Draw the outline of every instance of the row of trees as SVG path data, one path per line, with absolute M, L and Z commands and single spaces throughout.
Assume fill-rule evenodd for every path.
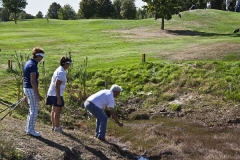
M 74 9 L 68 4 L 64 5 L 63 7 L 59 4 L 55 2 L 52 3 L 49 7 L 46 17 L 56 19 L 68 20 L 72 19 L 87 18 L 85 19 L 92 18 L 116 18 L 131 19 L 135 19 L 137 10 L 134 1 L 136 0 L 114 0 L 112 4 L 112 0 L 81 0 L 79 4 L 79 9 L 77 14 Z M 0 15 L 2 20 L 7 21 L 7 17 L 12 20 L 13 19 L 17 22 L 17 19 L 21 17 L 20 14 L 28 16 L 26 17 L 29 18 L 33 18 L 27 14 L 24 10 L 27 4 L 28 4 L 26 0 L 0 0 L 4 8 L 0 8 Z M 42 18 L 44 17 L 41 11 L 40 10 L 36 16 L 36 18 Z M 10 18 L 10 14 L 12 13 L 13 17 L 12 19 L 12 15 Z
M 94 18 L 115 18 L 122 19 L 120 18 L 127 19 L 135 19 L 136 17 L 136 8 L 134 0 L 114 0 L 112 4 L 112 0 L 82 0 L 79 4 L 79 9 L 77 14 L 69 4 L 63 6 L 63 7 L 55 2 L 51 4 L 48 10 L 47 16 L 50 18 L 57 19 L 61 19 L 65 20 L 72 19 L 87 18 L 85 19 Z

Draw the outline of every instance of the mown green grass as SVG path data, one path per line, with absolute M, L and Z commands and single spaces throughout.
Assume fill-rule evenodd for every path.
M 186 67 L 188 64 L 173 65 L 170 61 L 167 56 L 163 56 L 162 53 L 169 53 L 177 55 L 178 51 L 193 45 L 200 45 L 218 42 L 226 42 L 239 43 L 238 34 L 232 34 L 233 30 L 238 27 L 238 14 L 234 12 L 228 12 L 213 10 L 195 10 L 182 13 L 182 18 L 175 16 L 169 21 L 165 21 L 165 30 L 173 33 L 179 36 L 169 38 L 163 37 L 158 38 L 154 37 L 144 38 L 139 41 L 136 39 L 130 39 L 122 37 L 137 34 L 132 32 L 125 34 L 117 32 L 115 30 L 127 30 L 135 28 L 143 28 L 149 31 L 156 31 L 160 30 L 160 21 L 156 21 L 152 19 L 142 20 L 84 20 L 68 21 L 52 20 L 48 23 L 45 19 L 41 19 L 24 21 L 19 21 L 16 26 L 13 22 L 1 23 L 0 28 L 1 62 L 3 66 L 1 70 L 1 81 L 3 85 L 3 91 L 1 97 L 7 100 L 12 101 L 16 99 L 16 88 L 15 90 L 13 75 L 6 72 L 7 59 L 13 59 L 12 55 L 16 52 L 26 54 L 30 54 L 33 47 L 40 46 L 46 50 L 47 58 L 44 59 L 49 78 L 58 65 L 59 58 L 70 51 L 74 60 L 74 68 L 78 68 L 84 57 L 88 57 L 88 71 L 91 71 L 93 76 L 89 75 L 88 88 L 93 88 L 95 92 L 100 88 L 104 88 L 104 83 L 107 78 L 111 83 L 116 83 L 121 84 L 124 88 L 123 99 L 127 99 L 130 93 L 136 94 L 141 91 L 149 91 L 154 89 L 148 82 L 165 85 L 158 93 L 163 93 L 170 89 L 169 84 L 180 78 L 180 82 L 184 83 L 191 87 L 201 85 L 199 92 L 204 93 L 211 93 L 213 89 L 220 93 L 223 91 L 213 83 L 221 80 L 220 84 L 225 85 L 226 81 L 231 82 L 238 79 L 237 74 L 237 66 L 233 70 L 233 74 L 237 77 L 225 77 L 229 73 L 227 66 L 232 64 L 228 61 L 237 61 L 240 53 L 230 53 L 222 59 L 227 62 L 216 65 L 221 68 L 217 70 L 210 70 L 190 68 Z M 141 64 L 141 55 L 145 52 L 147 62 L 155 62 L 156 64 Z M 166 93 L 159 99 L 168 100 L 166 97 L 175 97 Z M 228 97 L 237 96 L 236 91 L 228 94 Z M 162 62 L 167 60 L 169 64 L 157 65 Z M 204 66 L 207 63 L 215 63 L 210 60 L 210 62 L 203 62 Z M 154 76 L 148 72 L 157 72 Z M 188 62 L 193 64 L 196 62 Z M 158 71 L 150 71 L 154 69 Z
M 199 43 L 210 43 L 221 41 L 231 41 L 236 43 L 240 40 L 232 38 L 235 36 L 231 32 L 238 27 L 238 17 L 237 13 L 231 12 L 226 14 L 222 11 L 212 10 L 196 10 L 182 13 L 182 18 L 175 16 L 169 21 L 165 21 L 165 29 L 173 32 L 177 31 L 178 28 L 184 31 L 191 31 L 190 33 L 196 34 L 197 36 L 188 35 L 167 39 L 169 38 L 154 38 L 144 39 L 140 42 L 133 40 L 131 41 L 121 37 L 118 37 L 121 33 L 113 32 L 107 32 L 113 30 L 126 30 L 134 28 L 145 28 L 150 31 L 156 30 L 160 30 L 160 21 L 156 21 L 152 19 L 142 20 L 81 20 L 69 21 L 51 20 L 48 22 L 44 19 L 21 21 L 16 25 L 12 22 L 1 23 L 0 28 L 0 44 L 2 51 L 1 53 L 5 58 L 0 61 L 6 64 L 6 59 L 11 59 L 10 55 L 17 51 L 29 53 L 34 46 L 40 46 L 44 48 L 47 54 L 46 61 L 51 68 L 51 63 L 56 63 L 55 59 L 66 52 L 72 51 L 75 61 L 80 61 L 83 57 L 88 56 L 90 63 L 90 69 L 105 68 L 117 63 L 119 66 L 129 64 L 126 58 L 132 59 L 132 63 L 137 63 L 141 58 L 141 54 L 146 53 L 149 60 L 160 60 L 156 58 L 159 52 L 175 52 L 179 49 L 184 48 L 189 45 Z M 177 34 L 181 34 L 181 32 L 177 32 Z
M 180 67 L 178 72 L 166 71 L 161 71 L 158 73 L 159 77 L 152 77 L 141 72 L 146 69 L 146 73 L 149 68 L 145 68 L 138 70 L 137 68 L 142 59 L 142 54 L 146 54 L 146 62 L 158 63 L 169 62 L 172 67 L 171 59 L 168 59 L 168 54 L 177 56 L 178 51 L 196 45 L 200 45 L 223 42 L 239 43 L 238 34 L 232 34 L 233 30 L 238 27 L 238 14 L 234 12 L 227 12 L 216 10 L 194 10 L 181 13 L 183 18 L 174 15 L 172 20 L 165 22 L 165 31 L 178 36 L 168 37 L 149 37 L 130 39 L 122 36 L 130 36 L 137 33 L 124 33 L 116 31 L 124 31 L 138 28 L 140 33 L 144 29 L 143 33 L 153 31 L 160 32 L 160 21 L 151 19 L 141 20 L 106 20 L 100 19 L 94 20 L 78 20 L 64 21 L 51 19 L 49 23 L 44 19 L 39 19 L 20 21 L 16 25 L 12 22 L 5 22 L 0 24 L 0 39 L 1 57 L 0 62 L 2 67 L 0 74 L 1 81 L 4 85 L 1 97 L 10 101 L 15 100 L 16 94 L 14 87 L 14 79 L 12 74 L 6 72 L 7 64 L 7 60 L 11 59 L 16 63 L 12 55 L 16 53 L 27 54 L 31 54 L 32 47 L 41 46 L 45 51 L 47 56 L 44 60 L 47 74 L 50 78 L 53 72 L 58 65 L 58 62 L 61 56 L 71 52 L 74 61 L 73 70 L 75 73 L 85 57 L 88 57 L 88 72 L 99 72 L 94 78 L 94 83 L 87 82 L 89 87 L 99 89 L 106 79 L 110 79 L 112 83 L 118 83 L 124 85 L 127 91 L 139 92 L 144 89 L 144 84 L 148 82 L 154 81 L 158 83 L 162 81 L 170 81 L 181 77 L 180 73 L 186 69 Z M 229 53 L 221 59 L 226 62 L 239 60 L 239 53 Z M 192 75 L 185 73 L 189 76 L 198 77 L 198 71 Z M 117 72 L 113 70 L 124 70 L 128 73 Z M 130 71 L 131 66 L 136 66 Z M 137 83 L 143 84 L 139 87 Z M 107 71 L 109 73 L 100 73 Z M 122 83 L 128 83 L 126 86 Z

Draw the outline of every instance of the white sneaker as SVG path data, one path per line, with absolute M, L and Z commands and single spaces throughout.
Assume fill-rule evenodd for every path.
M 33 130 L 34 131 L 27 132 L 27 134 L 35 137 L 40 137 L 42 135 L 40 133 Z
M 55 127 L 54 130 L 55 132 L 64 133 L 64 132 L 61 127 Z

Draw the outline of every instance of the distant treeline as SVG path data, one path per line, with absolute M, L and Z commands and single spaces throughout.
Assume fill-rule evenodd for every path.
M 150 18 L 154 17 L 155 12 L 148 12 L 146 8 L 142 7 L 143 8 L 137 8 L 134 0 L 112 0 L 114 1 L 108 0 L 81 0 L 79 4 L 79 9 L 77 13 L 69 4 L 62 6 L 58 3 L 54 2 L 49 6 L 48 11 L 45 16 L 40 10 L 37 15 L 33 15 L 26 13 L 23 9 L 21 12 L 17 13 L 16 18 L 19 20 L 27 19 L 42 18 L 59 19 L 63 20 L 86 19 L 92 18 L 115 19 L 143 19 Z M 205 9 L 208 0 L 173 0 L 170 2 L 178 4 L 179 12 L 185 11 L 191 9 Z M 14 20 L 15 15 L 6 8 L 0 8 L 0 21 L 5 21 Z M 225 10 L 226 7 L 225 0 L 210 0 L 212 9 Z M 230 5 L 229 10 L 234 12 L 235 8 L 236 0 L 230 0 Z M 164 0 L 154 0 L 160 2 Z M 148 0 L 142 0 L 146 2 Z

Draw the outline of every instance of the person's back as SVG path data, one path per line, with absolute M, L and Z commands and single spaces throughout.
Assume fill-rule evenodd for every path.
M 238 12 L 240 11 L 240 0 L 236 0 L 236 2 L 235 11 Z
M 121 86 L 115 84 L 109 89 L 111 90 L 104 89 L 106 90 L 101 90 L 95 93 L 89 97 L 87 99 L 84 103 L 85 108 L 89 111 L 88 112 L 96 118 L 96 126 L 95 135 L 94 137 L 100 140 L 105 141 L 106 141 L 105 137 L 106 133 L 107 120 L 108 118 L 104 112 L 103 113 L 103 108 L 107 106 L 109 106 L 109 109 L 112 117 L 118 125 L 118 126 L 122 127 L 123 125 L 119 120 L 114 110 L 114 106 L 115 102 L 114 98 L 117 98 L 122 90 Z
M 102 109 L 107 106 L 112 107 L 113 109 L 114 105 L 114 102 L 115 104 L 112 91 L 108 90 L 104 89 L 106 90 L 101 90 L 99 91 L 87 98 L 87 101 L 91 101 L 94 104 L 101 109 Z

